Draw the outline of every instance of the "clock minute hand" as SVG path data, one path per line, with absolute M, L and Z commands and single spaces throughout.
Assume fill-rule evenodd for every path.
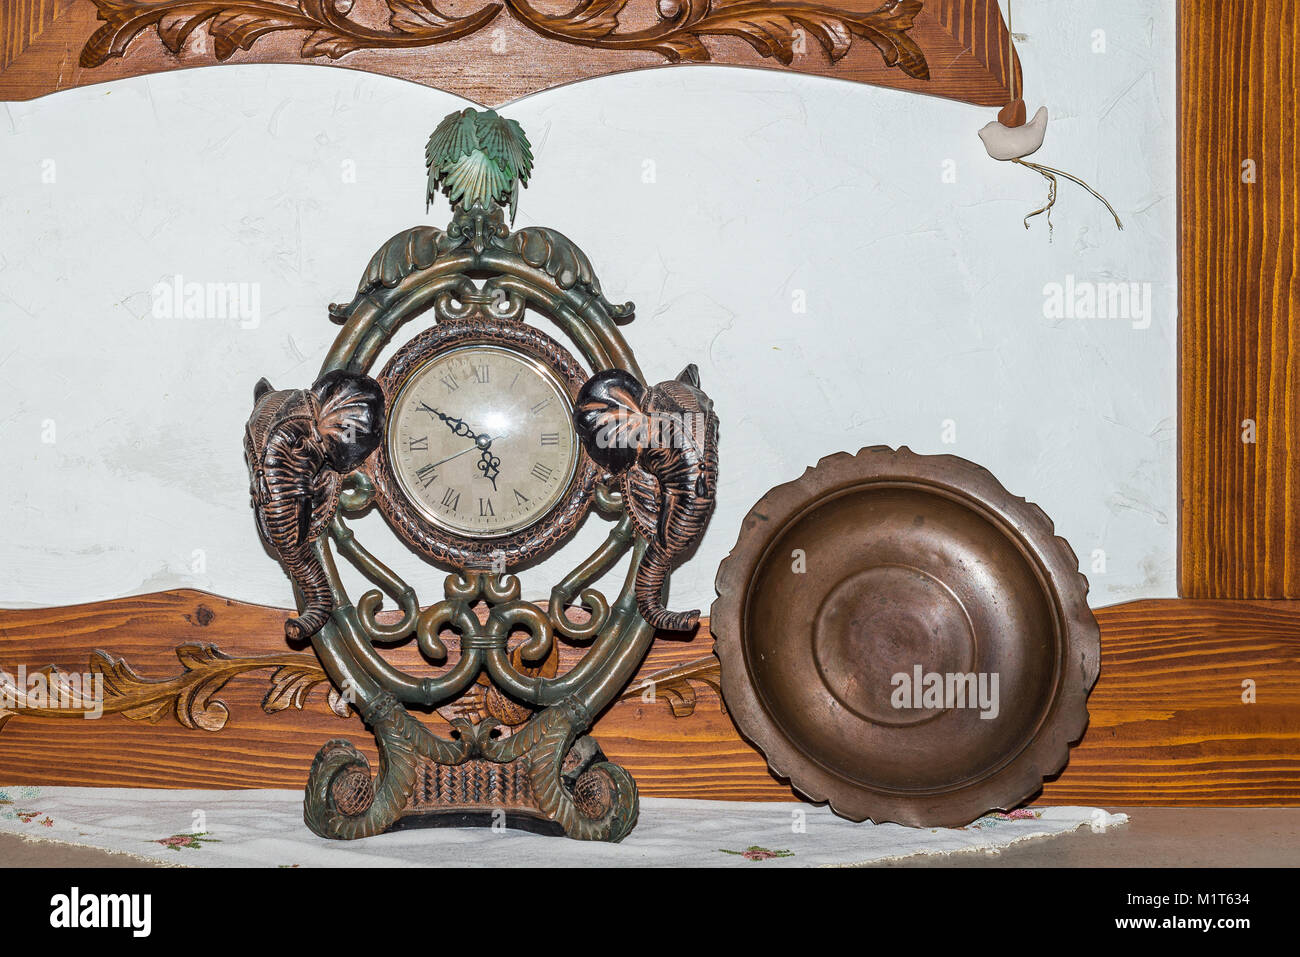
M 477 450 L 477 445 L 472 445 L 437 462 L 431 463 L 431 467 L 435 468 L 455 458 L 473 451 Z
M 427 412 L 440 420 L 452 430 L 453 434 L 469 438 L 477 442 L 479 437 L 462 419 L 449 416 L 442 412 L 422 402 L 419 409 Z

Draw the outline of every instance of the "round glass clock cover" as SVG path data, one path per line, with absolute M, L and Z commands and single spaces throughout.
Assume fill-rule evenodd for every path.
M 571 424 L 572 405 L 565 387 L 546 364 L 508 348 L 484 343 L 454 347 L 431 357 L 412 372 L 392 402 L 388 420 L 386 451 L 397 481 L 411 504 L 431 523 L 469 537 L 497 537 L 517 532 L 537 522 L 564 498 L 580 458 L 579 441 Z

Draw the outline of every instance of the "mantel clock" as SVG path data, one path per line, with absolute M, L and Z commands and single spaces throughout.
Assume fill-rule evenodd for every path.
M 545 227 L 511 228 L 519 194 L 532 169 L 532 151 L 520 125 L 493 112 L 468 109 L 449 115 L 432 134 L 426 152 L 430 198 L 446 193 L 454 213 L 446 230 L 420 225 L 394 236 L 371 258 L 353 300 L 329 308 L 342 329 L 311 388 L 279 391 L 259 381 L 244 443 L 258 528 L 297 586 L 300 613 L 285 624 L 289 638 L 309 639 L 329 676 L 375 733 L 381 764 L 373 776 L 367 758 L 347 741 L 328 741 L 312 764 L 305 800 L 305 823 L 320 836 L 349 839 L 424 823 L 505 823 L 590 840 L 620 841 L 636 823 L 636 783 L 586 733 L 595 715 L 620 693 L 639 667 L 658 628 L 691 629 L 699 612 L 669 612 L 662 597 L 671 569 L 699 540 L 713 508 L 717 477 L 717 418 L 692 365 L 672 380 L 648 387 L 616 323 L 631 320 L 634 307 L 607 300 L 588 257 L 564 235 Z M 415 589 L 373 557 L 347 523 L 373 506 L 402 541 L 447 574 L 441 599 L 423 607 Z M 557 551 L 593 512 L 612 523 L 606 540 L 551 589 L 546 608 L 523 600 L 516 572 Z M 454 718 L 450 738 L 439 737 L 407 709 L 444 707 L 486 677 L 496 707 L 477 719 Z M 376 646 L 415 641 L 431 674 L 413 675 L 391 665 Z M 402 324 L 429 313 L 434 322 L 399 348 L 372 377 L 380 355 Z M 584 644 L 587 654 L 562 676 L 544 666 L 558 640 Z M 354 564 L 376 587 L 353 602 L 338 575 L 339 557 Z M 628 555 L 626 583 L 612 603 L 591 584 Z M 377 614 L 385 593 L 400 607 L 400 621 L 381 621 Z M 525 321 L 534 314 L 549 319 L 559 338 Z M 459 655 L 449 660 L 448 631 L 459 636 Z

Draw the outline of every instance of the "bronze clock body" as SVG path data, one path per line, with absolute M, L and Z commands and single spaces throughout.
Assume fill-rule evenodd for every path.
M 615 323 L 632 317 L 632 306 L 608 302 L 586 255 L 564 235 L 542 226 L 511 230 L 505 220 L 531 170 L 531 151 L 519 125 L 490 111 L 465 110 L 448 116 L 433 133 L 426 153 L 431 192 L 444 191 L 452 201 L 453 219 L 446 230 L 421 225 L 394 236 L 373 255 L 352 301 L 329 310 L 342 327 L 313 389 L 276 392 L 262 383 L 245 440 L 260 528 L 299 587 L 302 613 L 286 630 L 309 638 L 328 675 L 349 697 L 375 735 L 381 759 L 377 774 L 349 741 L 330 741 L 318 754 L 309 775 L 303 817 L 323 837 L 350 839 L 426 823 L 506 823 L 591 840 L 618 841 L 635 825 L 638 804 L 635 782 L 624 769 L 607 761 L 586 729 L 635 674 L 655 634 L 638 612 L 638 575 L 651 544 L 638 530 L 615 483 L 594 464 L 574 426 L 574 402 L 591 374 L 617 369 L 641 383 L 641 373 Z M 447 572 L 440 599 L 422 607 L 417 590 L 373 557 L 349 526 L 349 517 L 375 505 L 404 542 Z M 605 541 L 552 588 L 546 609 L 522 599 L 517 571 L 555 552 L 596 506 L 612 524 Z M 487 716 L 454 719 L 451 738 L 439 737 L 407 708 L 438 708 L 457 700 L 484 675 L 488 681 Z M 389 665 L 376 646 L 411 641 L 431 667 L 425 676 Z M 374 380 L 368 374 L 403 323 L 428 312 L 435 322 L 397 350 Z M 377 587 L 353 601 L 338 574 L 337 560 L 352 562 Z M 627 555 L 625 585 L 612 602 L 591 585 Z M 564 674 L 555 674 L 555 643 L 560 639 L 584 644 L 586 655 Z M 579 358 L 524 319 L 528 313 L 547 318 L 572 343 Z M 388 624 L 376 616 L 386 595 L 400 607 L 400 621 Z M 640 575 L 641 603 L 650 608 L 645 581 L 662 587 L 662 556 L 652 576 Z M 459 633 L 459 656 L 448 661 L 447 630 Z

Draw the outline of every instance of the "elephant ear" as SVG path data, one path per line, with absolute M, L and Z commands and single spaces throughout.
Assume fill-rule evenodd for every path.
M 670 399 L 678 405 L 683 413 L 702 412 L 709 413 L 713 407 L 712 400 L 701 390 L 699 371 L 695 364 L 688 364 L 675 379 L 659 386 Z
M 649 541 L 655 541 L 662 547 L 666 544 L 665 529 L 663 522 L 665 511 L 661 484 L 655 474 L 638 464 L 628 471 L 624 487 L 627 497 L 628 511 L 638 532 Z
M 384 409 L 384 397 L 380 385 L 369 376 L 335 370 L 324 375 L 312 386 L 311 391 L 318 404 L 317 430 L 321 438 L 325 457 L 332 468 L 339 473 L 346 473 L 357 467 L 377 448 L 381 438 Z
M 622 369 L 609 369 L 596 374 L 581 389 L 575 405 L 574 424 L 581 440 L 592 460 L 608 471 L 617 474 L 627 470 L 636 460 L 639 449 L 648 439 L 649 418 L 643 407 L 645 389 L 635 376 Z

